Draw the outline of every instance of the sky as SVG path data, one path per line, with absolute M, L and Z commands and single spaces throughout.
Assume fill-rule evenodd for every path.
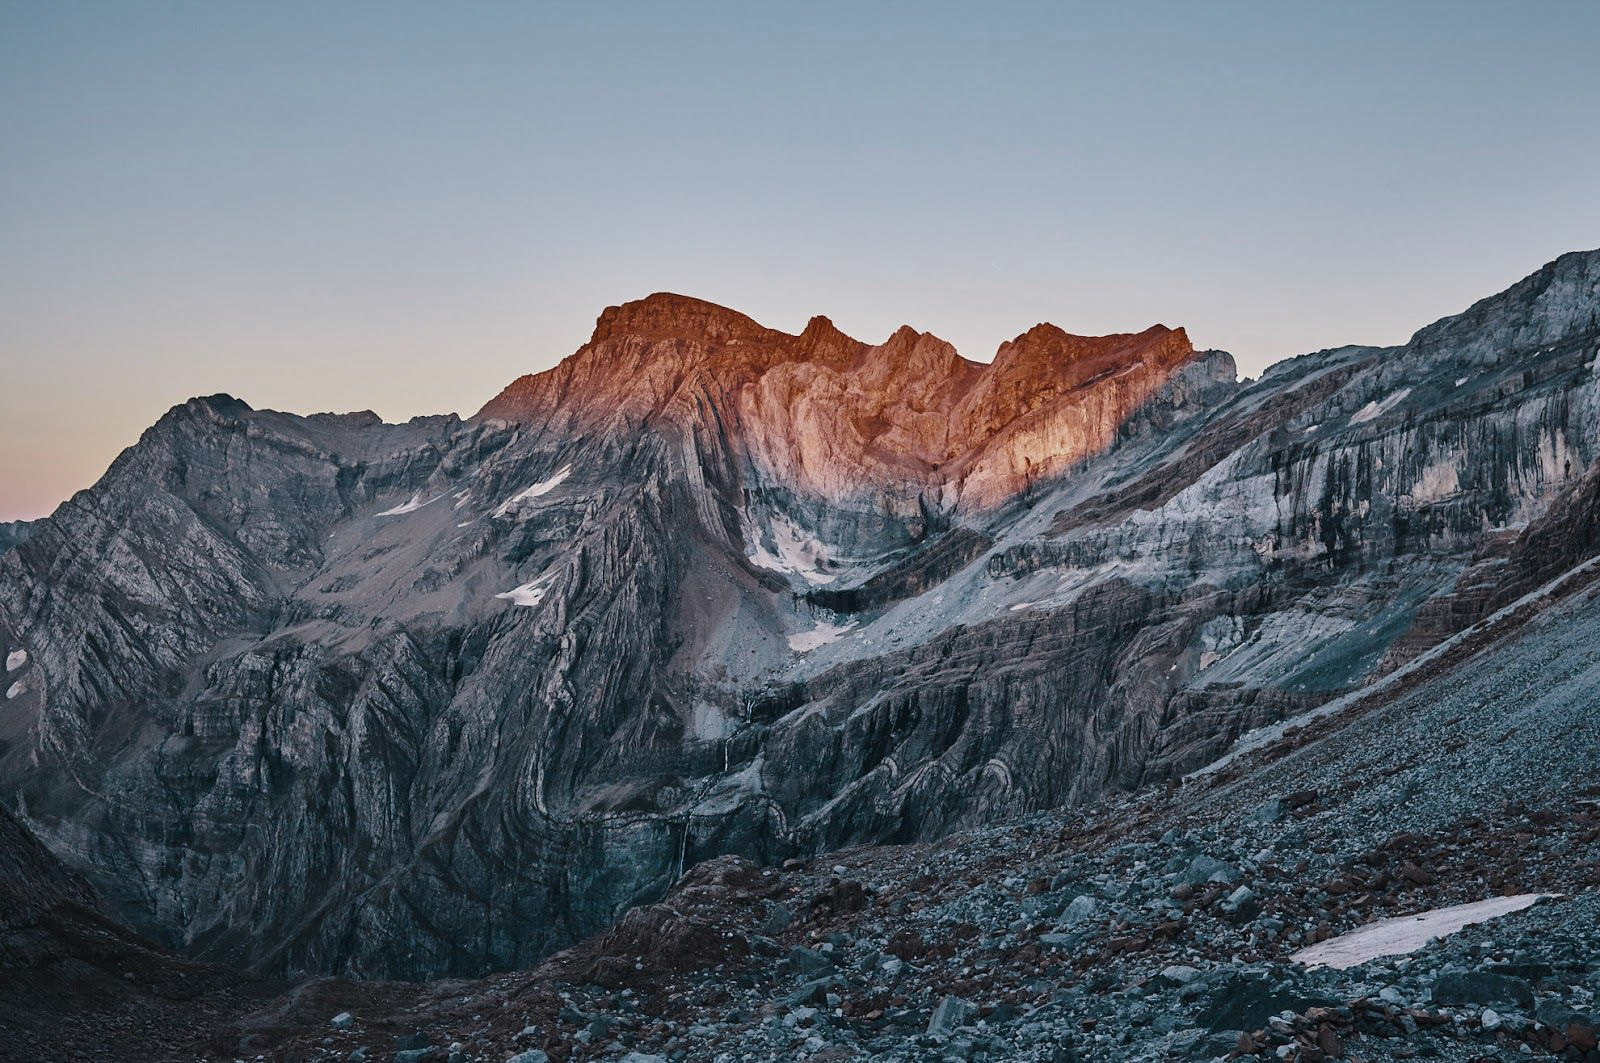
M 0 0 L 0 520 L 38 517 L 93 480 L 165 410 L 193 395 L 228 392 L 256 406 L 301 411 L 372 409 L 391 420 L 447 410 L 470 414 L 515 376 L 548 367 L 580 346 L 603 307 L 665 289 L 709 299 L 791 332 L 819 312 L 859 339 L 879 342 L 904 322 L 941 336 L 978 361 L 1039 320 L 1085 335 L 1182 324 L 1198 346 L 1231 350 L 1248 376 L 1281 358 L 1343 343 L 1402 343 L 1416 328 L 1500 290 L 1562 252 L 1600 245 L 1600 3 L 1363 3 L 492 3 Z

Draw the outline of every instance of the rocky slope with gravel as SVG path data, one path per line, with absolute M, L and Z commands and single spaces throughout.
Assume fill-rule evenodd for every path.
M 1220 756 L 1241 734 L 1384 684 L 1405 683 L 1448 655 L 1594 542 L 1576 520 L 1600 450 L 1600 252 L 1571 254 L 1396 349 L 1344 348 L 1303 356 L 1239 383 L 1227 354 L 1194 350 L 1180 329 L 1091 338 L 1036 326 L 980 367 L 910 328 L 875 346 L 847 338 L 821 318 L 793 337 L 706 302 L 660 295 L 605 311 L 589 344 L 553 370 L 516 382 L 477 415 L 385 424 L 370 414 L 292 417 L 217 395 L 175 407 L 106 473 L 0 556 L 0 799 L 141 932 L 187 955 L 267 972 L 422 978 L 530 967 L 661 899 L 687 871 L 727 856 L 770 867 L 864 844 L 919 843 L 1172 781 Z

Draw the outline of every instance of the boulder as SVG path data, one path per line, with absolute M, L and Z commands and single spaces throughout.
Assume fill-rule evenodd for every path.
M 947 995 L 941 1000 L 930 1021 L 927 1033 L 936 1036 L 948 1036 L 966 1023 L 976 1010 L 976 1005 L 963 999 Z
M 1533 1001 L 1532 988 L 1525 979 L 1486 971 L 1446 972 L 1436 978 L 1432 988 L 1433 1003 L 1444 1005 L 1465 1005 L 1514 1004 L 1529 1008 Z

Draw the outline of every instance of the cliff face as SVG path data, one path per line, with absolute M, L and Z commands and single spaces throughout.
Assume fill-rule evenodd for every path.
M 570 435 L 603 431 L 629 437 L 643 428 L 717 441 L 761 484 L 837 505 L 868 503 L 913 518 L 921 505 L 972 512 L 993 507 L 1105 447 L 1128 416 L 1154 394 L 1176 369 L 1196 358 L 1185 332 L 1157 326 L 1137 335 L 1079 337 L 1044 324 L 1003 345 L 990 365 L 968 362 L 943 340 L 904 326 L 881 345 L 870 346 L 843 335 L 824 317 L 813 318 L 798 337 L 771 330 L 725 308 L 675 295 L 660 294 L 603 312 L 590 343 L 553 371 L 518 379 L 479 412 L 479 419 L 512 421 Z
M 706 302 L 661 295 L 605 311 L 590 342 L 553 370 L 516 381 L 475 416 L 386 425 L 370 415 L 291 417 L 219 396 L 185 403 L 0 560 L 0 649 L 10 668 L 0 727 L 0 798 L 143 929 L 192 952 L 269 969 L 417 976 L 523 966 L 661 895 L 684 867 L 724 852 L 766 861 L 846 844 L 915 838 L 1179 774 L 1221 750 L 1240 732 L 1359 685 L 1442 637 L 1427 620 L 1470 572 L 1566 520 L 1600 451 L 1599 253 L 1571 255 L 1396 349 L 1347 348 L 1299 357 L 1242 386 L 1227 354 L 1193 351 L 1181 330 L 1085 339 L 1042 324 L 1004 346 L 991 366 L 966 362 L 939 339 L 904 328 L 876 347 L 848 338 L 819 317 L 793 337 Z M 1590 549 L 1582 529 L 1557 535 L 1575 557 Z
M 0 1027 L 5 1031 L 0 1060 L 29 1060 L 45 1058 L 124 1059 L 228 1058 L 247 1050 L 282 1021 L 241 1024 L 239 1019 L 284 996 L 282 986 L 218 967 L 194 963 L 155 948 L 124 927 L 84 878 L 65 867 L 8 811 L 0 807 Z

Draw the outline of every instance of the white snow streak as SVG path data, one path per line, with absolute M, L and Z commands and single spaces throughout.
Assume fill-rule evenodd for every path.
M 1349 423 L 1353 425 L 1373 421 L 1387 412 L 1407 397 L 1411 392 L 1411 388 L 1407 387 L 1402 389 L 1380 402 L 1375 400 L 1367 404 L 1350 418 Z
M 5 696 L 7 700 L 13 699 L 22 693 L 26 688 L 26 680 L 18 680 L 7 689 Z
M 1385 956 L 1411 953 L 1423 947 L 1429 940 L 1454 933 L 1467 926 L 1523 909 L 1554 894 L 1520 894 L 1426 911 L 1412 915 L 1383 919 L 1293 953 L 1290 960 L 1311 968 L 1326 967 L 1343 970 Z
M 437 500 L 439 496 L 422 502 L 420 492 L 413 494 L 407 502 L 376 514 L 376 516 L 383 517 L 403 515 L 416 511 Z
M 5 663 L 5 669 L 7 673 L 14 671 L 22 667 L 27 663 L 28 655 L 26 651 L 20 649 L 10 653 L 6 658 Z
M 833 582 L 838 576 L 823 571 L 821 566 L 827 562 L 826 547 L 817 539 L 809 535 L 794 522 L 784 517 L 775 515 L 770 522 L 771 538 L 777 551 L 776 555 L 767 548 L 760 530 L 746 513 L 744 523 L 744 533 L 750 547 L 748 558 L 757 566 L 781 573 L 798 575 L 814 586 Z
M 517 515 L 527 502 L 546 494 L 565 481 L 573 470 L 571 464 L 567 464 L 558 470 L 548 478 L 529 487 L 504 502 L 493 511 L 492 516 L 498 518 L 510 515 Z
M 544 598 L 555 575 L 555 571 L 548 571 L 531 581 L 505 592 L 497 593 L 496 598 L 508 600 L 515 606 L 530 607 L 537 606 Z
M 836 641 L 858 625 L 855 620 L 841 626 L 822 620 L 814 630 L 788 635 L 788 642 L 792 650 L 803 653 Z

